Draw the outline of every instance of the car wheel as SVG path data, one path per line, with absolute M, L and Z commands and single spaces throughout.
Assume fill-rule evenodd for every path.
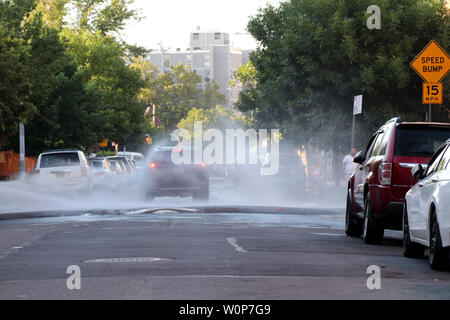
M 411 242 L 410 235 L 408 218 L 406 204 L 405 202 L 403 213 L 403 245 L 402 252 L 403 250 L 403 255 L 408 258 L 421 258 L 425 255 L 424 254 L 425 247 L 419 244 Z
M 371 200 L 370 194 L 367 194 L 365 202 L 364 212 L 363 235 L 363 240 L 368 244 L 381 244 L 383 240 L 384 234 L 384 228 L 377 226 L 373 223 L 373 216 Z
M 347 195 L 346 211 L 345 230 L 347 236 L 352 237 L 360 237 L 362 234 L 362 223 L 354 214 L 352 208 L 351 191 L 349 188 Z
M 431 218 L 430 229 L 430 239 L 429 258 L 429 262 L 432 269 L 437 270 L 442 270 L 448 268 L 449 264 L 449 248 L 442 248 L 442 241 L 439 226 L 436 215 L 433 211 Z

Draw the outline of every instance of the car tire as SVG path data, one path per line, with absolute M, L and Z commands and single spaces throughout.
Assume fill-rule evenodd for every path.
M 349 188 L 347 195 L 346 211 L 345 230 L 346 235 L 350 237 L 361 237 L 363 230 L 362 221 L 355 216 L 352 209 L 353 205 L 352 206 L 351 191 Z
M 402 251 L 404 256 L 408 258 L 423 258 L 424 255 L 425 247 L 419 244 L 412 242 L 410 236 L 408 217 L 407 212 L 406 204 L 405 202 L 403 213 L 403 244 Z
M 363 239 L 366 244 L 381 244 L 383 240 L 384 234 L 384 227 L 376 226 L 373 222 L 373 214 L 370 193 L 368 193 L 366 197 L 364 209 L 363 233 Z
M 439 225 L 436 214 L 433 211 L 431 216 L 430 231 L 430 239 L 429 258 L 429 262 L 432 269 L 437 270 L 444 270 L 448 268 L 449 264 L 449 248 L 442 248 L 442 241 L 440 233 Z

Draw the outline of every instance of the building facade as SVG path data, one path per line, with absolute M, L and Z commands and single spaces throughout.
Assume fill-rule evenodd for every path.
M 229 83 L 237 70 L 241 65 L 248 62 L 249 50 L 244 51 L 237 47 L 231 47 L 229 34 L 215 30 L 211 31 L 202 31 L 198 29 L 190 33 L 190 45 L 188 49 L 184 51 L 178 49 L 174 51 L 166 50 L 162 48 L 152 51 L 149 55 L 149 59 L 152 64 L 156 65 L 160 72 L 168 72 L 173 67 L 181 63 L 188 66 L 200 76 L 202 80 L 201 84 L 204 89 L 209 82 L 213 81 L 219 86 L 219 90 L 227 99 L 226 107 L 232 108 L 239 98 L 240 86 L 230 87 Z

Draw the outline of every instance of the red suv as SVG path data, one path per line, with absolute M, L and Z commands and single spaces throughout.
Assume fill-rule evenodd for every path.
M 345 229 L 348 236 L 357 237 L 363 236 L 364 242 L 372 244 L 378 244 L 382 242 L 385 229 L 402 230 L 402 219 L 403 207 L 407 191 L 417 182 L 411 174 L 411 168 L 417 164 L 427 165 L 436 150 L 450 137 L 450 123 L 441 123 L 403 122 L 398 118 L 394 118 L 382 126 L 371 138 L 365 152 L 360 151 L 354 158 L 354 162 L 359 164 L 356 170 L 349 180 L 347 196 L 346 221 Z

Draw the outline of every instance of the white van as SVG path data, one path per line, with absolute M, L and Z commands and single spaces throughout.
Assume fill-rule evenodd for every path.
M 53 150 L 41 153 L 38 159 L 35 171 L 36 175 L 39 177 L 39 181 L 51 188 L 52 187 L 59 190 L 84 191 L 92 191 L 93 187 L 93 183 L 91 175 L 91 170 L 88 164 L 88 162 L 83 152 L 78 150 Z

